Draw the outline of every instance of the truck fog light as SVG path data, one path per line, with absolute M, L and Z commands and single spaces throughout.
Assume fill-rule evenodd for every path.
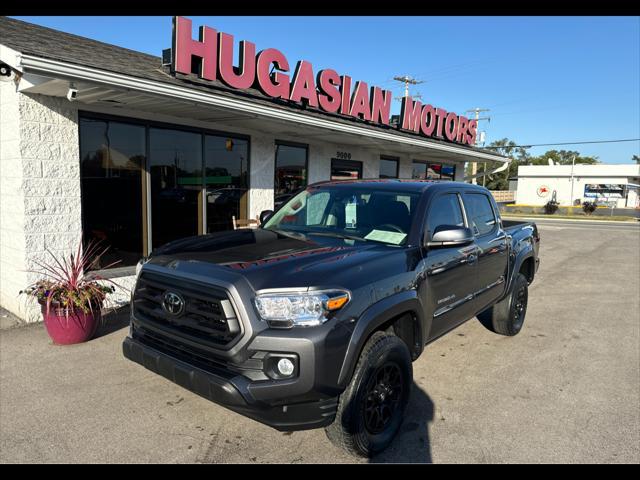
M 277 365 L 278 371 L 281 375 L 286 376 L 290 376 L 294 371 L 294 365 L 292 361 L 287 358 L 282 358 L 278 361 Z

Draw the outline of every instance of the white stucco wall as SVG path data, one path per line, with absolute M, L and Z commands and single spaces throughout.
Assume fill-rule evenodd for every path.
M 636 179 L 640 176 L 640 166 L 631 164 L 625 165 L 612 165 L 601 164 L 597 165 L 578 165 L 574 166 L 573 187 L 573 198 L 571 198 L 571 166 L 562 165 L 546 166 L 519 166 L 518 173 L 516 203 L 522 205 L 543 205 L 549 201 L 555 189 L 557 201 L 563 206 L 570 206 L 576 198 L 581 201 L 587 200 L 591 201 L 595 199 L 584 197 L 585 184 L 620 184 L 637 183 Z M 637 207 L 636 192 L 630 192 L 628 206 Z M 540 186 L 546 186 L 550 193 L 546 196 L 539 196 L 537 192 Z M 617 207 L 625 207 L 625 198 L 617 199 Z
M 4 307 L 28 321 L 38 320 L 39 314 L 36 305 L 24 297 L 17 297 L 18 291 L 40 276 L 32 271 L 39 269 L 37 262 L 52 262 L 50 252 L 55 255 L 69 255 L 76 246 L 81 234 L 80 183 L 77 118 L 77 108 L 65 99 L 16 93 L 14 82 L 2 83 L 2 173 L 2 209 L 1 226 L 2 244 L 0 281 L 2 294 L 0 301 Z
M 26 248 L 24 230 L 25 219 L 24 210 L 24 197 L 22 192 L 23 172 L 20 150 L 21 124 L 17 121 L 20 111 L 19 95 L 15 92 L 15 84 L 11 82 L 0 82 L 0 304 L 11 311 L 17 314 L 19 304 L 18 291 L 26 286 L 25 259 Z

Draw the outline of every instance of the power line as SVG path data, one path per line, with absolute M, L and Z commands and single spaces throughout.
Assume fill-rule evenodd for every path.
M 407 97 L 409 96 L 409 85 L 416 85 L 422 83 L 424 83 L 424 81 L 416 79 L 407 75 L 403 75 L 405 76 L 395 76 L 392 80 L 398 81 L 404 83 L 405 90 L 404 91 L 404 97 Z M 403 98 L 403 97 L 399 97 L 395 99 L 399 99 Z
M 539 146 L 546 146 L 567 145 L 590 144 L 610 143 L 627 142 L 636 141 L 640 141 L 640 138 L 633 139 L 607 140 L 592 141 L 574 142 L 553 143 L 543 144 L 530 144 L 526 145 L 506 146 L 487 146 L 483 148 L 529 148 Z

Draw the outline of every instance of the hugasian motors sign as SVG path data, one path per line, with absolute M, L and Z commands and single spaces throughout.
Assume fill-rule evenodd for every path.
M 304 60 L 298 61 L 290 77 L 291 66 L 284 54 L 277 49 L 269 48 L 256 52 L 256 45 L 249 41 L 239 41 L 239 66 L 234 66 L 234 37 L 206 26 L 199 27 L 199 40 L 192 39 L 192 21 L 183 17 L 174 17 L 171 68 L 173 73 L 192 74 L 193 64 L 198 65 L 197 73 L 200 78 L 211 81 L 219 80 L 229 87 L 240 90 L 256 88 L 268 97 L 284 100 L 326 112 L 358 118 L 374 124 L 389 126 L 392 92 L 376 86 L 369 87 L 365 81 L 354 81 L 349 75 L 342 75 L 331 69 L 325 69 L 315 72 L 311 63 Z M 398 129 L 459 144 L 474 145 L 477 132 L 477 121 L 429 104 L 424 104 L 409 97 L 403 97 Z

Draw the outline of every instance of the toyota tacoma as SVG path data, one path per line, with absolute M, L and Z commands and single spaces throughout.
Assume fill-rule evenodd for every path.
M 306 187 L 275 210 L 261 213 L 261 226 L 175 240 L 157 249 L 138 264 L 136 284 L 132 293 L 130 330 L 122 345 L 125 357 L 203 397 L 283 432 L 324 427 L 330 441 L 356 455 L 372 456 L 386 448 L 400 428 L 409 399 L 413 378 L 412 364 L 429 343 L 476 316 L 497 334 L 514 336 L 522 329 L 527 307 L 528 289 L 538 269 L 539 234 L 535 223 L 503 221 L 490 191 L 480 186 L 455 182 L 383 179 L 316 183 Z

